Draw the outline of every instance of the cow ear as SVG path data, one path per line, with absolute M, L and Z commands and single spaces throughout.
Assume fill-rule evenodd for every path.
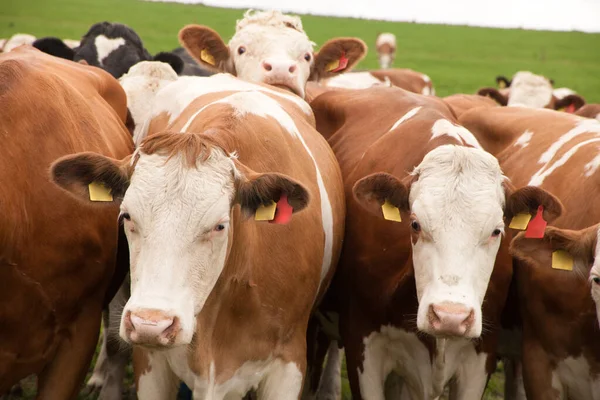
M 566 96 L 561 99 L 556 101 L 554 108 L 558 111 L 564 111 L 569 113 L 573 113 L 586 104 L 585 99 L 581 96 L 576 94 L 572 94 Z
M 543 205 L 543 217 L 546 222 L 551 222 L 557 218 L 562 214 L 564 208 L 560 200 L 549 192 L 534 186 L 526 186 L 516 190 L 508 181 L 503 183 L 506 199 L 505 212 L 504 212 L 506 220 L 510 223 L 513 217 L 522 213 L 527 213 L 534 217 L 539 207 Z
M 187 25 L 180 30 L 179 35 L 179 39 L 180 43 L 193 58 L 201 65 L 214 71 L 234 73 L 229 67 L 231 55 L 228 47 L 223 41 L 219 34 L 209 27 L 198 25 Z
M 521 261 L 525 262 L 528 266 L 572 270 L 586 280 L 595 261 L 598 224 L 578 231 L 547 227 L 543 239 L 526 238 L 524 232 L 519 233 L 512 241 L 509 248 L 511 255 Z
M 508 103 L 508 96 L 500 92 L 498 89 L 489 87 L 490 88 L 482 88 L 478 90 L 477 94 L 482 96 L 486 96 L 491 98 L 496 101 L 496 102 L 502 106 L 506 106 Z
M 53 163 L 50 170 L 51 180 L 60 187 L 81 200 L 95 202 L 103 202 L 112 203 L 121 201 L 129 185 L 130 177 L 130 163 L 131 155 L 120 161 L 96 153 L 85 152 L 62 157 Z
M 357 38 L 337 38 L 327 41 L 315 55 L 314 63 L 309 80 L 315 81 L 349 71 L 367 54 L 367 46 L 363 41 Z
M 496 79 L 496 81 L 498 88 L 503 89 L 509 87 L 510 87 L 511 83 L 511 80 L 510 80 L 504 76 L 497 76 Z
M 177 75 L 180 75 L 183 70 L 184 66 L 184 61 L 177 55 L 171 52 L 160 52 L 153 57 L 153 61 L 157 61 L 165 63 L 170 65 L 173 69 Z
M 287 196 L 288 203 L 292 208 L 293 213 L 301 211 L 308 205 L 310 196 L 308 191 L 304 186 L 287 175 L 276 173 L 261 173 L 247 172 L 237 181 L 236 202 L 240 205 L 243 212 L 246 216 L 255 215 L 257 210 L 262 206 L 268 206 L 278 202 L 283 195 Z
M 414 178 L 410 175 L 404 182 L 389 173 L 374 173 L 363 178 L 357 181 L 353 188 L 353 195 L 357 202 L 364 208 L 372 214 L 384 218 L 389 219 L 385 214 L 384 207 L 396 207 L 398 211 L 406 213 L 410 211 L 409 200 L 409 195 L 410 187 Z

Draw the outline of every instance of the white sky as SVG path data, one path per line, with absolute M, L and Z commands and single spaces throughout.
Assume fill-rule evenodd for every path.
M 575 30 L 587 32 L 600 32 L 600 0 L 409 0 L 237 0 L 149 0 L 153 1 L 166 1 L 231 8 L 239 8 L 278 9 L 285 12 L 331 16 L 338 16 L 395 21 L 414 21 L 424 23 L 436 23 L 496 27 L 534 29 L 570 31 Z

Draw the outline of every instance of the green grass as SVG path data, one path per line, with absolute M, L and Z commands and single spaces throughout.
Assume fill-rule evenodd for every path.
M 397 35 L 399 45 L 396 66 L 412 68 L 428 74 L 433 79 L 438 95 L 444 96 L 455 93 L 472 93 L 480 87 L 495 85 L 495 75 L 501 74 L 509 76 L 518 70 L 528 70 L 554 78 L 558 87 L 566 86 L 576 90 L 590 102 L 600 102 L 600 75 L 597 70 L 600 63 L 600 34 L 587 34 L 576 32 L 552 32 L 496 29 L 386 22 L 310 16 L 303 16 L 303 24 L 310 37 L 319 45 L 334 36 L 359 36 L 372 48 L 378 32 L 389 31 Z M 154 3 L 131 0 L 37 0 L 15 1 L 3 1 L 0 17 L 0 37 L 8 37 L 15 33 L 29 33 L 39 36 L 55 36 L 75 39 L 83 35 L 92 24 L 104 20 L 125 23 L 136 30 L 152 53 L 172 49 L 178 46 L 177 35 L 180 28 L 189 23 L 205 24 L 215 29 L 228 41 L 234 31 L 235 22 L 244 11 L 167 3 Z M 502 395 L 503 376 L 497 373 L 489 385 L 485 398 L 492 399 Z M 358 68 L 377 68 L 376 54 L 372 50 Z M 344 370 L 344 398 L 349 399 L 349 389 Z M 27 398 L 33 398 L 33 386 L 29 384 Z
M 585 97 L 588 102 L 600 103 L 600 76 L 597 69 L 600 64 L 600 34 L 588 34 L 577 32 L 558 32 L 515 30 L 387 22 L 311 16 L 303 16 L 303 23 L 310 38 L 320 45 L 333 36 L 359 36 L 372 48 L 377 32 L 390 31 L 397 35 L 399 45 L 396 66 L 412 68 L 427 74 L 433 79 L 438 95 L 444 96 L 455 93 L 472 93 L 482 86 L 492 86 L 496 75 L 501 74 L 509 76 L 518 70 L 529 70 L 555 79 L 557 87 L 570 87 Z M 205 24 L 215 28 L 227 41 L 233 33 L 236 19 L 240 18 L 243 11 L 182 4 L 145 2 L 134 0 L 28 0 L 4 2 L 0 16 L 0 37 L 7 37 L 18 32 L 30 33 L 39 36 L 51 35 L 66 38 L 77 38 L 86 32 L 91 24 L 104 20 L 126 23 L 138 32 L 148 49 L 153 53 L 178 47 L 177 34 L 182 26 L 189 23 Z M 358 68 L 375 68 L 377 64 L 375 54 L 372 50 Z

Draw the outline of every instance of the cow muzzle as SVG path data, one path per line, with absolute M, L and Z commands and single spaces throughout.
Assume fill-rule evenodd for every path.
M 469 337 L 475 321 L 475 312 L 473 308 L 469 308 L 459 303 L 444 302 L 437 304 L 430 304 L 427 317 L 429 328 L 429 332 L 435 336 Z
M 133 344 L 152 347 L 169 347 L 174 344 L 178 335 L 181 331 L 180 319 L 176 316 L 169 315 L 160 310 L 150 309 L 140 309 L 133 311 L 128 311 L 123 315 L 124 323 L 124 339 Z

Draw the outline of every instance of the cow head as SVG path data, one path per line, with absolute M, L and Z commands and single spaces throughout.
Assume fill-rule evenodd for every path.
M 146 139 L 132 157 L 118 161 L 93 153 L 71 155 L 57 161 L 52 168 L 53 181 L 74 195 L 88 201 L 88 185 L 92 182 L 100 183 L 111 190 L 114 201 L 121 202 L 120 219 L 124 225 L 130 249 L 131 281 L 131 296 L 123 311 L 120 330 L 121 337 L 128 342 L 141 345 L 167 347 L 190 343 L 196 329 L 196 317 L 202 310 L 225 266 L 234 243 L 235 227 L 242 223 L 239 219 L 252 214 L 262 205 L 277 201 L 285 193 L 294 212 L 304 209 L 308 203 L 308 192 L 302 185 L 280 173 L 254 173 L 225 151 L 212 135 L 166 133 L 154 135 Z M 237 205 L 242 213 L 233 211 Z
M 366 54 L 366 45 L 358 38 L 338 38 L 326 42 L 318 53 L 313 53 L 313 44 L 304 31 L 300 18 L 281 14 L 277 11 L 259 12 L 253 13 L 249 10 L 242 20 L 238 21 L 235 33 L 227 46 L 216 31 L 204 26 L 194 25 L 185 26 L 179 33 L 179 40 L 189 53 L 203 66 L 221 72 L 227 72 L 249 81 L 260 82 L 282 87 L 304 97 L 306 83 L 309 79 L 317 81 L 322 78 L 349 71 Z
M 390 33 L 382 33 L 377 36 L 376 43 L 376 49 L 378 56 L 379 63 L 382 69 L 390 68 L 393 62 L 395 57 L 396 47 L 396 38 L 394 34 Z
M 354 197 L 365 209 L 382 218 L 382 205 L 386 203 L 398 208 L 403 216 L 401 224 L 408 230 L 412 245 L 412 256 L 418 300 L 417 326 L 420 330 L 436 336 L 456 336 L 472 338 L 479 337 L 482 331 L 482 305 L 505 227 L 504 217 L 510 217 L 514 202 L 525 201 L 530 205 L 550 203 L 555 199 L 541 189 L 529 187 L 514 193 L 506 182 L 497 160 L 491 155 L 479 149 L 448 145 L 437 148 L 428 153 L 412 174 L 402 181 L 387 173 L 375 173 L 357 181 L 353 189 Z
M 563 269 L 563 273 L 588 278 L 591 284 L 591 295 L 596 305 L 597 314 L 600 319 L 600 247 L 598 243 L 600 224 L 592 226 L 578 231 L 547 227 L 543 239 L 527 239 L 523 233 L 518 234 L 510 244 L 510 253 L 529 267 L 538 268 L 552 268 Z

